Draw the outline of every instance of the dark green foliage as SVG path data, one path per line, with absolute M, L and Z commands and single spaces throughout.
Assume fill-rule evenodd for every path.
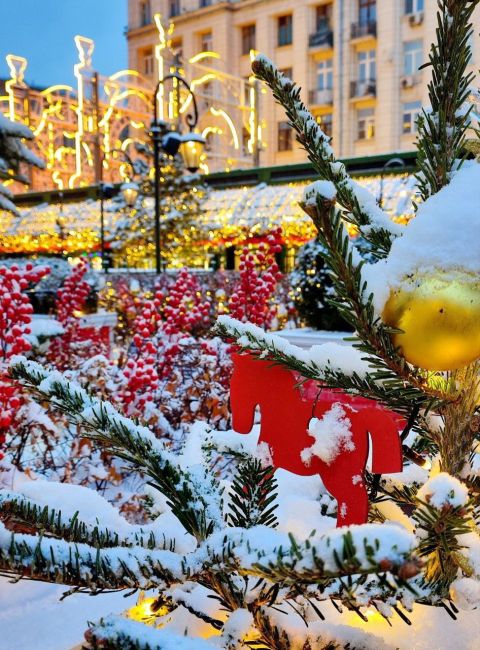
M 337 308 L 329 304 L 329 300 L 334 299 L 335 293 L 333 281 L 325 261 L 326 250 L 318 238 L 307 243 L 299 250 L 295 269 L 291 275 L 291 285 L 294 292 L 295 305 L 300 316 L 307 326 L 318 330 L 337 331 L 352 331 L 352 327 L 339 314 Z
M 274 477 L 274 469 L 270 467 L 263 467 L 259 459 L 249 459 L 239 467 L 231 489 L 231 500 L 230 511 L 228 515 L 228 523 L 233 526 L 248 528 L 258 525 L 276 527 L 278 522 L 274 512 L 277 507 L 275 503 L 277 482 Z
M 422 200 L 426 199 L 437 192 L 449 182 L 450 174 L 465 157 L 465 139 L 471 113 L 462 109 L 469 94 L 471 85 L 475 75 L 466 71 L 471 58 L 470 36 L 474 33 L 471 21 L 472 13 L 480 0 L 439 0 L 439 11 L 437 15 L 437 42 L 432 45 L 429 56 L 429 60 L 424 67 L 431 67 L 432 77 L 428 87 L 431 110 L 421 113 L 418 125 L 418 171 L 416 175 Z

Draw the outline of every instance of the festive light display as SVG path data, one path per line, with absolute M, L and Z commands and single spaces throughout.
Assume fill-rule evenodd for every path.
M 0 97 L 0 111 L 14 121 L 24 122 L 35 134 L 35 153 L 46 161 L 46 169 L 33 171 L 29 190 L 60 189 L 91 185 L 100 182 L 100 166 L 104 181 L 118 181 L 123 177 L 122 162 L 112 155 L 114 149 L 134 150 L 135 144 L 147 141 L 152 116 L 153 94 L 155 82 L 176 71 L 188 78 L 195 92 L 200 109 L 200 131 L 211 133 L 215 141 L 214 155 L 203 154 L 202 168 L 204 172 L 253 166 L 256 137 L 262 134 L 252 128 L 257 122 L 255 99 L 255 80 L 225 74 L 216 67 L 209 67 L 206 62 L 215 65 L 220 56 L 214 52 L 200 52 L 178 67 L 171 49 L 173 22 L 165 29 L 160 13 L 153 18 L 158 32 L 158 43 L 154 49 L 159 79 L 148 79 L 135 70 L 121 70 L 108 77 L 100 76 L 92 67 L 94 41 L 78 34 L 74 39 L 79 61 L 74 65 L 75 87 L 59 83 L 42 90 L 29 88 L 24 80 L 28 62 L 24 57 L 10 54 L 6 57 L 10 75 L 5 85 L 6 94 Z M 176 123 L 179 116 L 186 115 L 191 101 L 191 96 L 175 85 L 165 89 L 161 83 L 157 97 L 159 117 Z M 249 124 L 249 145 L 244 152 L 240 146 L 243 124 Z M 25 188 L 14 185 L 12 190 L 20 192 Z
M 282 227 L 282 243 L 293 250 L 314 237 L 314 227 L 298 205 L 305 183 L 290 183 L 283 185 L 264 185 L 212 190 L 203 205 L 203 214 L 192 229 L 176 233 L 169 266 L 179 268 L 187 264 L 193 267 L 204 268 L 209 266 L 213 255 L 229 246 L 242 245 L 255 245 L 265 240 L 267 234 L 278 227 Z M 40 254 L 46 252 L 69 254 L 98 251 L 100 247 L 100 207 L 98 202 L 90 200 L 80 203 L 41 205 L 23 210 L 20 219 L 0 211 L 0 253 L 17 253 Z M 383 185 L 384 206 L 394 219 L 405 220 L 411 216 L 411 201 L 415 188 L 415 179 L 411 174 L 385 177 Z M 153 261 L 153 247 L 134 245 L 118 258 L 118 266 L 124 265 L 151 268 Z M 378 197 L 380 186 L 380 176 L 357 177 L 359 183 Z M 114 230 L 114 225 L 118 215 L 110 210 L 106 201 L 105 226 L 108 240 Z M 153 216 L 153 199 L 145 198 L 145 209 Z

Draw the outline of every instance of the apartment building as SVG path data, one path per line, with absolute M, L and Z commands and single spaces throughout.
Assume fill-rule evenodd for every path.
M 427 86 L 430 71 L 418 69 L 427 61 L 430 44 L 435 35 L 437 0 L 219 0 L 129 0 L 129 22 L 127 32 L 130 67 L 154 79 L 156 75 L 154 49 L 159 34 L 152 24 L 152 16 L 159 11 L 165 25 L 173 21 L 172 48 L 186 59 L 201 51 L 215 51 L 221 58 L 212 63 L 234 76 L 247 78 L 250 71 L 250 50 L 262 51 L 302 87 L 304 99 L 325 131 L 332 136 L 337 156 L 350 157 L 411 150 L 415 139 L 415 119 L 422 106 L 428 104 Z M 261 166 L 284 164 L 305 161 L 305 154 L 298 146 L 281 108 L 275 105 L 268 92 L 262 92 L 259 103 L 259 120 L 262 127 L 262 145 L 259 160 Z M 478 69 L 480 45 L 478 32 L 472 40 L 472 70 Z M 480 26 L 480 11 L 476 10 L 476 20 Z

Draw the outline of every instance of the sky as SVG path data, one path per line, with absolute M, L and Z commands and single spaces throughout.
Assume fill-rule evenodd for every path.
M 29 85 L 46 86 L 61 83 L 74 85 L 73 66 L 77 61 L 77 52 L 73 38 L 78 34 L 91 38 L 95 41 L 95 49 L 93 55 L 93 68 L 103 75 L 109 75 L 116 71 L 127 67 L 127 50 L 124 29 L 127 24 L 127 0 L 0 0 L 0 78 L 8 78 L 8 67 L 4 57 L 10 53 L 26 57 L 28 61 L 25 79 Z

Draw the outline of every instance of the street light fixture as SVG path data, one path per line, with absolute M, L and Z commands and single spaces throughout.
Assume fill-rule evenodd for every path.
M 380 191 L 377 203 L 380 208 L 383 208 L 384 180 L 385 176 L 388 170 L 394 167 L 400 167 L 404 168 L 405 164 L 404 160 L 398 157 L 393 157 L 386 162 L 383 166 L 381 171 L 380 182 Z
M 127 206 L 131 208 L 134 207 L 139 194 L 139 187 L 137 183 L 133 182 L 126 182 L 121 185 L 120 190 Z
M 186 168 L 194 174 L 199 168 L 205 140 L 200 134 L 193 132 L 198 120 L 198 110 L 195 96 L 188 82 L 179 73 L 172 73 L 159 80 L 156 86 L 153 97 L 153 109 L 154 117 L 151 127 L 151 135 L 153 143 L 154 157 L 154 173 L 155 237 L 155 258 L 157 275 L 162 272 L 161 254 L 160 201 L 160 150 L 169 155 L 174 157 L 179 151 L 183 158 Z M 192 99 L 193 114 L 186 114 L 185 121 L 189 129 L 189 133 L 184 135 L 179 131 L 173 131 L 167 122 L 158 119 L 158 104 L 157 97 L 161 86 L 170 80 L 176 82 L 176 89 L 179 94 L 181 84 L 185 87 Z

